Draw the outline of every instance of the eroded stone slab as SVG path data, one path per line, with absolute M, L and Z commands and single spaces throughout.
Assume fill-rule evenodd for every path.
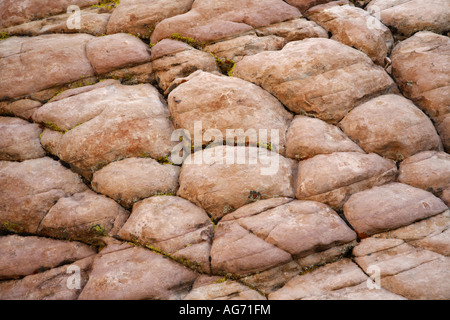
M 172 196 L 156 196 L 143 200 L 134 205 L 132 213 L 130 217 L 117 235 L 122 239 L 135 242 L 166 254 L 204 272 L 210 272 L 209 259 L 209 254 L 213 233 L 213 226 L 209 217 L 204 210 L 184 199 Z
M 277 197 L 294 197 L 294 182 L 296 162 L 264 148 L 248 147 L 218 146 L 201 151 L 197 151 L 184 161 L 180 178 L 180 186 L 177 195 L 191 201 L 204 209 L 216 219 L 220 218 L 246 204 L 262 199 Z
M 71 165 L 73 169 L 90 179 L 93 172 L 103 167 L 111 162 L 130 157 L 149 156 L 155 159 L 159 159 L 168 155 L 175 143 L 170 141 L 173 127 L 169 119 L 169 112 L 159 92 L 149 84 L 144 84 L 133 86 L 127 86 L 115 83 L 57 101 L 48 103 L 41 107 L 34 115 L 34 120 L 48 126 L 41 136 L 41 144 L 49 151 Z
M 438 198 L 429 192 L 400 183 L 393 182 L 385 185 L 372 188 L 352 195 L 343 207 L 345 217 L 358 233 L 369 235 L 398 228 L 443 212 L 449 208 Z
M 365 154 L 357 152 L 338 152 L 327 155 L 318 155 L 308 160 L 300 161 L 296 183 L 296 197 L 299 199 L 312 200 L 322 202 L 334 208 L 341 208 L 347 199 L 353 194 L 377 185 L 381 185 L 395 180 L 397 173 L 397 169 L 394 161 L 383 158 L 375 154 Z
M 276 97 L 291 111 L 300 114 L 313 116 L 330 123 L 337 123 L 353 108 L 375 95 L 396 90 L 396 87 L 389 75 L 381 68 L 374 65 L 370 59 L 363 53 L 334 40 L 319 38 L 312 38 L 299 41 L 294 41 L 287 44 L 282 50 L 273 52 L 264 52 L 246 57 L 236 65 L 233 75 L 256 84 L 260 86 Z
M 39 137 L 42 132 L 42 130 L 37 124 L 31 123 L 22 119 L 10 117 L 0 117 L 0 160 L 20 161 L 38 158 L 45 156 L 45 152 L 40 143 Z
M 79 297 L 80 300 L 101 300 L 106 299 L 110 300 L 137 299 L 161 299 L 165 300 L 172 299 L 179 299 L 186 295 L 191 285 L 197 277 L 196 273 L 185 267 L 145 248 L 136 247 L 132 247 L 127 249 L 119 250 L 102 254 L 95 259 L 92 268 L 88 281 Z
M 110 197 L 117 201 L 124 207 L 129 208 L 135 203 L 140 200 L 154 195 L 171 194 L 175 194 L 178 188 L 178 179 L 180 171 L 180 167 L 169 164 L 161 164 L 150 158 L 130 158 L 114 162 L 94 173 L 92 183 L 91 183 L 94 190 Z
M 440 139 L 430 119 L 418 108 L 409 100 L 399 95 L 384 95 L 373 99 L 353 109 L 339 124 L 342 129 L 352 140 L 357 142 L 366 152 L 372 152 L 393 160 L 400 161 L 421 151 L 434 150 L 438 150 L 442 148 Z
M 20 162 L 14 162 L 0 161 L 0 184 L 2 187 L 0 190 L 0 221 L 2 229 L 4 229 L 15 232 L 22 232 L 35 233 L 42 219 L 56 202 L 61 198 L 85 191 L 87 188 L 79 176 L 68 169 L 62 166 L 59 162 L 47 157 L 36 159 Z

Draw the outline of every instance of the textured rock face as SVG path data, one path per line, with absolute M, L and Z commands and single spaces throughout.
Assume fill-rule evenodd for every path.
M 161 299 L 179 299 L 190 287 L 197 276 L 194 272 L 180 265 L 144 248 L 133 247 L 126 249 L 120 250 L 109 253 L 103 254 L 95 259 L 92 268 L 89 279 L 78 299 L 85 300 L 102 300 L 106 299 L 110 300 Z M 127 278 L 122 276 L 127 274 Z
M 44 105 L 34 114 L 35 121 L 45 124 L 51 128 L 43 131 L 41 142 L 45 148 L 75 168 L 89 179 L 93 172 L 109 163 L 126 157 L 149 156 L 158 159 L 166 156 L 171 150 L 172 143 L 170 139 L 173 129 L 166 106 L 162 103 L 160 95 L 155 88 L 148 84 L 143 84 L 135 86 L 126 86 L 119 84 L 114 84 L 99 88 Z
M 321 300 L 329 299 L 334 300 L 348 299 L 353 300 L 404 300 L 403 297 L 392 293 L 384 289 L 371 291 L 366 284 L 369 279 L 359 267 L 348 259 L 333 263 L 305 275 L 296 277 L 291 280 L 282 288 L 269 295 L 269 300 L 286 300 L 301 299 L 312 300 L 316 299 Z
M 392 52 L 392 69 L 393 75 L 402 91 L 405 96 L 415 102 L 434 122 L 440 135 L 447 153 L 449 149 L 449 129 L 450 99 L 448 93 L 450 82 L 450 70 L 449 55 L 450 41 L 448 37 L 435 34 L 431 32 L 419 32 L 410 38 L 398 44 Z
M 450 8 L 448 0 L 107 0 L 0 1 L 0 300 L 185 300 L 183 308 L 166 308 L 164 315 L 192 313 L 193 300 L 449 300 L 450 284 L 450 143 L 450 76 L 449 43 Z M 199 307 L 195 313 L 208 316 L 209 308 Z M 244 311 L 257 314 L 257 305 Z
M 148 158 L 131 158 L 119 161 L 110 164 L 98 171 L 93 176 L 92 185 L 93 189 L 114 199 L 119 202 L 122 206 L 129 208 L 136 202 L 140 200 L 154 195 L 163 194 L 175 194 L 178 188 L 178 179 L 181 168 L 169 164 L 163 165 L 152 159 Z
M 89 243 L 95 244 L 101 237 L 109 235 L 112 236 L 117 233 L 128 217 L 128 213 L 114 201 L 102 195 L 99 195 L 89 190 L 82 193 L 77 193 L 70 197 L 62 198 L 52 207 L 40 223 L 37 233 L 55 238 L 70 239 L 75 239 Z
M 319 119 L 298 115 L 297 115 L 291 123 L 286 136 L 287 141 L 286 154 L 288 157 L 299 160 L 307 159 L 319 154 L 327 154 L 335 152 L 363 152 L 363 150 L 354 142 L 350 139 L 337 127 L 327 123 Z
M 375 63 L 383 66 L 387 55 L 393 46 L 394 40 L 389 29 L 372 16 L 365 10 L 347 5 L 342 5 L 339 1 L 311 8 L 306 12 L 307 17 L 319 24 L 332 34 L 331 38 L 347 45 L 358 49 L 367 54 L 372 60 Z
M 210 54 L 193 48 L 184 42 L 167 39 L 164 39 L 153 47 L 151 55 L 153 70 L 154 73 L 159 86 L 167 93 L 174 87 L 172 85 L 177 78 L 182 78 L 187 77 L 192 73 L 198 70 L 220 74 L 214 57 Z
M 397 32 L 402 37 L 408 37 L 412 35 L 416 32 L 425 30 L 432 31 L 436 33 L 443 33 L 448 31 L 448 24 L 450 20 L 450 4 L 444 0 L 432 0 L 425 2 L 418 0 L 374 0 L 369 3 L 367 11 L 376 13 L 384 24 Z
M 0 180 L 2 187 L 0 194 L 1 203 L 0 210 L 0 220 L 3 229 L 19 232 L 25 232 L 34 233 L 36 232 L 40 222 L 54 204 L 58 199 L 80 192 L 85 191 L 87 188 L 82 182 L 78 175 L 65 168 L 58 162 L 46 157 L 43 158 L 30 160 L 22 162 L 8 162 L 4 161 L 0 162 Z
M 256 204 L 250 206 L 250 213 L 246 213 L 247 207 L 241 208 L 239 212 L 235 212 L 230 218 L 226 218 L 218 224 L 214 241 L 211 250 L 211 264 L 213 271 L 221 273 L 229 273 L 243 275 L 260 272 L 289 262 L 293 259 L 302 258 L 312 253 L 325 250 L 331 246 L 348 243 L 356 238 L 355 234 L 334 211 L 325 205 L 311 201 L 301 201 L 295 200 L 273 208 L 260 211 L 253 208 Z M 274 200 L 265 200 L 266 203 Z
M 201 275 L 197 278 L 190 293 L 184 297 L 184 300 L 267 300 L 262 294 L 250 289 L 236 281 L 226 280 L 220 277 L 210 277 Z
M 108 23 L 107 30 L 107 34 L 113 34 L 121 32 L 132 34 L 140 37 L 149 38 L 156 25 L 161 21 L 172 16 L 183 14 L 191 8 L 193 0 L 172 1 L 168 0 L 148 1 L 150 0 L 121 0 L 119 6 L 114 10 Z
M 221 217 L 250 202 L 279 196 L 284 197 L 294 197 L 294 186 L 295 162 L 276 153 L 262 148 L 248 147 L 217 146 L 203 151 L 198 151 L 184 161 L 180 178 L 180 188 L 176 194 L 193 202 L 202 207 L 216 219 Z M 224 183 L 228 188 L 223 188 Z
M 72 262 L 94 255 L 95 251 L 88 246 L 77 242 L 69 242 L 37 237 L 23 237 L 15 235 L 0 237 L 0 248 L 1 264 L 0 279 L 11 279 L 18 278 L 47 270 L 57 266 L 63 262 Z M 17 248 L 23 248 L 19 252 Z
M 86 43 L 94 37 L 83 34 L 75 34 L 73 35 L 45 35 L 33 38 L 14 38 L 7 39 L 1 42 L 2 52 L 0 63 L 0 67 L 2 71 L 0 78 L 0 98 L 14 98 L 49 88 L 53 86 L 67 83 L 94 75 L 94 71 L 86 55 L 85 48 Z
M 37 124 L 32 124 L 22 119 L 6 117 L 0 117 L 0 160 L 8 160 L 12 161 L 16 160 L 25 160 L 43 157 L 45 152 L 39 142 L 39 136 L 42 131 Z
M 5 27 L 20 24 L 30 20 L 43 18 L 44 17 L 50 15 L 66 12 L 68 5 L 76 5 L 79 7 L 84 7 L 97 4 L 99 2 L 95 0 L 65 0 L 47 1 L 43 2 L 38 0 L 15 1 L 11 0 L 1 1 L 0 8 L 0 27 Z
M 283 154 L 285 147 L 285 134 L 292 115 L 285 110 L 280 102 L 264 90 L 253 84 L 240 79 L 214 75 L 204 72 L 198 72 L 188 81 L 180 85 L 169 94 L 168 101 L 168 107 L 176 129 L 187 129 L 191 136 L 191 144 L 196 143 L 194 135 L 202 134 L 201 144 L 207 144 L 216 139 L 234 143 L 236 138 L 237 143 L 255 145 L 259 142 L 271 145 L 273 150 L 280 150 Z M 278 141 L 274 141 L 271 133 L 272 129 L 278 133 Z M 201 122 L 201 129 L 196 132 L 196 122 Z
M 135 241 L 140 244 L 169 255 L 177 259 L 185 261 L 192 267 L 196 267 L 204 272 L 210 272 L 209 261 L 209 254 L 213 231 L 213 226 L 206 212 L 188 201 L 178 197 L 170 196 L 156 196 L 142 201 L 136 204 L 133 208 L 132 216 L 127 221 L 119 233 L 120 238 L 130 241 Z
M 372 234 L 401 227 L 422 219 L 444 212 L 449 208 L 438 198 L 428 192 L 399 183 L 391 183 L 383 186 L 377 187 L 354 194 L 350 198 L 344 205 L 343 209 L 346 217 L 349 222 L 359 233 L 368 234 Z
M 351 109 L 372 95 L 382 92 L 394 90 L 395 85 L 385 71 L 374 65 L 366 55 L 358 51 L 333 40 L 316 38 L 318 39 L 307 39 L 288 43 L 281 51 L 260 53 L 245 58 L 237 64 L 233 74 L 238 77 L 259 85 L 279 99 L 289 110 L 298 114 L 308 114 L 330 123 L 335 123 L 342 119 Z
M 103 37 L 90 41 L 86 47 L 86 54 L 94 69 L 97 74 L 101 74 L 120 68 L 127 66 L 141 64 L 150 61 L 150 54 L 148 51 L 148 47 L 139 39 L 128 34 L 116 34 Z
M 310 159 L 300 162 L 298 170 L 296 185 L 296 198 L 308 200 L 313 200 L 325 203 L 334 208 L 341 208 L 342 206 L 352 194 L 374 186 L 393 181 L 396 177 L 397 171 L 394 161 L 390 161 L 375 154 L 366 154 L 350 152 L 339 152 L 328 155 L 318 155 Z
M 396 160 L 401 160 L 413 155 L 421 151 L 432 150 L 437 150 L 441 148 L 441 142 L 431 121 L 425 114 L 410 101 L 399 95 L 385 95 L 373 99 L 351 111 L 339 124 L 339 125 L 350 138 L 355 141 L 367 152 L 373 152 L 388 158 Z
M 164 20 L 157 25 L 151 37 L 151 42 L 155 43 L 176 33 L 192 38 L 199 42 L 218 40 L 234 34 L 251 30 L 260 27 L 295 18 L 300 17 L 301 13 L 295 8 L 280 0 L 264 0 L 256 2 L 247 0 L 243 1 L 238 0 L 226 1 L 195 0 L 190 11 L 184 14 L 169 18 Z
M 370 265 L 376 264 L 380 271 L 381 280 L 380 283 L 384 288 L 410 299 L 429 299 L 432 297 L 435 299 L 448 299 L 450 286 L 448 281 L 440 281 L 440 275 L 444 275 L 448 274 L 449 258 L 427 250 L 417 249 L 410 245 L 394 239 L 389 240 L 367 239 L 362 242 L 355 253 L 355 261 L 366 273 Z
M 419 153 L 403 161 L 400 166 L 398 180 L 403 183 L 426 190 L 433 193 L 438 196 L 442 194 L 443 191 L 450 188 L 450 157 L 447 153 L 430 151 Z

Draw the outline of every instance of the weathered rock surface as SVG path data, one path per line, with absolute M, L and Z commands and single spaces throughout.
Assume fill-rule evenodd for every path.
M 401 227 L 422 219 L 441 213 L 449 209 L 441 200 L 430 193 L 423 190 L 399 183 L 391 183 L 357 193 L 351 196 L 347 202 L 343 205 L 344 214 L 348 221 L 358 233 L 369 235 Z
M 434 122 L 440 135 L 447 153 L 450 149 L 450 130 L 448 125 L 450 116 L 450 100 L 448 92 L 450 85 L 450 70 L 449 55 L 450 41 L 448 37 L 429 32 L 419 32 L 410 38 L 398 44 L 392 52 L 392 73 L 397 83 L 405 96 L 415 102 Z
M 91 256 L 77 261 L 72 264 L 51 269 L 44 272 L 27 276 L 22 279 L 0 282 L 0 299 L 5 300 L 76 300 L 80 294 L 81 290 L 89 279 L 89 275 L 94 256 Z M 75 279 L 72 277 L 76 274 L 80 276 Z
M 134 157 L 146 155 L 158 159 L 168 155 L 174 144 L 169 140 L 173 130 L 172 123 L 168 120 L 169 113 L 158 91 L 152 85 L 144 84 L 133 86 L 126 86 L 116 83 L 105 87 L 101 87 L 57 101 L 48 103 L 41 107 L 34 115 L 34 120 L 45 124 L 51 128 L 44 130 L 41 139 L 42 145 L 50 152 L 56 155 L 86 177 L 90 178 L 93 172 L 114 161 L 129 157 Z
M 450 82 L 449 43 L 450 7 L 448 0 L 227 0 L 45 0 L 0 1 L 0 300 L 130 299 L 185 300 L 186 307 L 196 305 L 188 300 L 263 300 L 267 299 L 340 300 L 450 299 L 450 157 Z
M 138 38 L 128 34 L 121 33 L 102 37 L 91 40 L 86 46 L 86 54 L 94 69 L 97 74 L 101 74 L 120 68 L 127 66 L 141 64 L 150 61 L 150 53 L 147 45 Z
M 17 232 L 22 232 L 35 233 L 42 219 L 56 202 L 61 198 L 85 191 L 87 188 L 82 182 L 79 176 L 64 167 L 58 162 L 47 157 L 36 159 L 19 162 L 14 162 L 0 161 L 0 184 L 2 187 L 0 190 L 0 221 L 2 229 Z
M 322 300 L 327 299 L 348 300 L 403 300 L 404 298 L 383 289 L 379 290 L 370 290 L 366 281 L 370 281 L 366 274 L 354 263 L 348 259 L 343 260 L 329 264 L 323 267 L 302 275 L 297 276 L 292 279 L 283 287 L 269 295 L 269 300 L 278 300 L 317 299 Z
M 202 275 L 195 280 L 193 287 L 189 294 L 184 297 L 184 300 L 266 300 L 266 298 L 261 294 L 238 282 L 219 277 L 210 277 Z
M 87 245 L 77 242 L 68 242 L 32 236 L 30 237 L 24 237 L 16 235 L 0 236 L 0 279 L 14 279 L 29 275 L 43 272 L 47 270 L 58 266 L 63 263 L 70 263 L 94 255 L 95 251 Z
M 111 14 L 104 12 L 99 12 L 99 9 L 92 7 L 78 11 L 75 7 L 71 8 L 67 7 L 69 13 L 65 13 L 54 16 L 45 17 L 41 19 L 5 28 L 0 28 L 0 32 L 4 32 L 10 35 L 18 35 L 35 36 L 52 33 L 85 33 L 97 36 L 105 35 L 108 22 Z M 79 20 L 77 18 L 77 13 L 81 14 Z
M 417 154 L 405 160 L 400 164 L 398 181 L 419 188 L 429 191 L 438 196 L 442 194 L 443 190 L 450 188 L 450 155 L 444 152 L 430 151 L 426 151 Z
M 198 72 L 173 90 L 168 97 L 168 107 L 176 129 L 187 129 L 190 134 L 192 144 L 197 143 L 196 134 L 201 136 L 201 144 L 207 144 L 212 141 L 220 143 L 226 140 L 234 145 L 236 139 L 236 143 L 254 145 L 261 143 L 270 144 L 273 150 L 284 153 L 285 145 L 285 133 L 292 117 L 290 113 L 286 111 L 281 103 L 266 91 L 253 84 L 237 78 L 218 76 L 205 72 Z M 196 122 L 201 122 L 201 131 L 196 129 Z M 279 141 L 275 141 L 272 131 L 276 131 Z
M 89 243 L 97 244 L 103 236 L 115 236 L 128 217 L 128 213 L 114 201 L 102 195 L 99 195 L 89 190 L 82 193 L 77 193 L 70 197 L 61 198 L 49 211 L 40 223 L 37 233 L 55 238 L 78 240 Z
M 167 93 L 169 93 L 172 85 L 177 78 L 183 78 L 188 76 L 198 70 L 220 74 L 215 59 L 211 54 L 196 49 L 183 42 L 169 39 L 164 39 L 154 46 L 152 48 L 151 53 L 152 65 L 156 80 L 159 86 Z
M 249 147 L 218 146 L 201 151 L 197 151 L 184 161 L 180 178 L 180 186 L 177 195 L 191 201 L 204 209 L 216 219 L 220 218 L 225 215 L 248 203 L 261 199 L 266 199 L 276 197 L 294 197 L 294 182 L 296 162 L 264 148 Z
M 414 247 L 418 247 L 441 254 L 445 256 L 450 256 L 450 212 L 447 210 L 440 214 L 431 217 L 397 229 L 382 233 L 377 234 L 373 237 L 385 239 L 401 239 Z
M 327 206 L 317 202 L 295 200 L 272 208 L 262 208 L 260 203 L 256 203 L 243 207 L 230 216 L 226 216 L 218 225 L 215 231 L 215 235 L 211 250 L 211 264 L 213 272 L 218 273 L 244 275 L 261 272 L 287 263 L 294 259 L 298 259 L 320 251 L 324 251 L 332 246 L 351 243 L 357 236 L 334 211 Z M 270 206 L 279 203 L 278 199 L 263 200 Z M 245 213 L 248 207 L 251 213 Z M 297 266 L 300 271 L 301 266 Z
M 155 43 L 174 34 L 179 34 L 183 36 L 192 38 L 201 43 L 221 39 L 231 35 L 236 34 L 272 24 L 296 18 L 302 16 L 299 10 L 280 0 L 263 0 L 256 2 L 248 0 L 217 1 L 205 0 L 195 0 L 190 11 L 184 14 L 168 18 L 157 24 L 151 38 L 151 42 Z
M 450 282 L 447 276 L 449 272 L 449 258 L 427 250 L 419 249 L 413 247 L 400 240 L 372 239 L 364 239 L 359 246 L 354 249 L 355 258 L 355 262 L 367 273 L 370 267 L 376 266 L 379 272 L 381 287 L 400 295 L 409 299 L 436 299 L 445 300 L 449 298 L 449 294 Z
M 408 37 L 419 31 L 432 31 L 438 33 L 444 33 L 449 30 L 450 14 L 450 5 L 448 1 L 444 0 L 432 0 L 424 2 L 420 0 L 372 0 L 367 7 L 367 10 L 377 15 L 384 24 L 392 29 L 400 37 Z
M 310 159 L 304 161 L 300 161 L 296 183 L 296 199 L 312 200 L 322 202 L 334 208 L 341 208 L 351 195 L 374 186 L 381 185 L 395 180 L 397 173 L 397 168 L 394 161 L 383 158 L 375 154 L 365 154 L 357 152 L 339 152 L 326 155 L 318 155 Z
M 395 90 L 396 87 L 389 75 L 381 68 L 374 65 L 370 59 L 363 53 L 331 39 L 314 38 L 291 42 L 286 45 L 281 51 L 265 52 L 246 57 L 236 65 L 233 75 L 261 86 L 276 97 L 290 110 L 298 114 L 308 114 L 331 123 L 336 123 L 344 117 L 350 110 L 374 95 Z
M 334 1 L 327 4 L 314 7 L 306 12 L 307 17 L 315 22 L 332 34 L 331 39 L 336 40 L 361 51 L 368 55 L 374 63 L 384 66 L 386 57 L 389 54 L 394 42 L 392 35 L 389 29 L 378 20 L 366 11 L 360 8 L 353 7 L 340 1 Z
M 38 101 L 33 100 L 29 99 L 21 99 L 23 100 L 18 100 L 14 102 L 9 102 L 5 101 L 0 103 L 0 114 L 5 115 L 13 115 L 22 118 L 26 120 L 31 120 L 34 113 L 42 104 Z
M 72 35 L 43 35 L 38 37 L 28 38 L 22 38 L 12 37 L 0 42 L 0 67 L 2 71 L 0 78 L 0 100 L 7 98 L 16 98 L 55 86 L 67 83 L 94 75 L 94 71 L 86 55 L 85 47 L 87 42 L 94 37 L 84 34 L 74 34 Z
M 92 182 L 92 186 L 95 191 L 106 195 L 117 201 L 123 206 L 127 208 L 131 207 L 134 203 L 140 200 L 154 195 L 169 194 L 175 194 L 178 188 L 178 179 L 180 171 L 179 167 L 168 164 L 163 165 L 150 158 L 129 158 L 120 161 L 114 162 L 94 173 Z
M 337 127 L 320 120 L 320 119 L 297 115 L 291 123 L 287 132 L 286 138 L 287 142 L 286 152 L 286 156 L 294 159 L 301 160 L 311 158 L 319 154 L 329 154 L 335 152 L 364 152 L 360 147 L 349 138 Z
M 30 20 L 39 19 L 47 16 L 65 12 L 70 5 L 76 5 L 79 7 L 85 7 L 97 4 L 99 0 L 59 0 L 42 2 L 38 0 L 31 0 L 21 1 L 7 0 L 0 3 L 0 27 L 5 27 L 20 24 Z
M 306 19 L 302 17 L 290 20 L 272 24 L 268 26 L 262 27 L 255 29 L 256 34 L 259 36 L 267 36 L 271 35 L 280 37 L 284 38 L 287 42 L 306 39 L 307 38 L 313 38 L 317 37 L 322 38 L 328 38 L 328 34 L 326 30 L 321 27 L 314 22 Z
M 330 2 L 334 0 L 286 0 L 287 3 L 296 7 L 303 13 L 305 13 L 308 9 L 318 5 L 324 4 Z
M 107 27 L 107 34 L 113 34 L 121 32 L 133 34 L 141 38 L 149 38 L 156 25 L 161 21 L 167 18 L 185 13 L 192 7 L 193 0 L 183 0 L 179 1 L 163 0 L 152 1 L 144 0 L 121 0 L 119 4 L 112 14 Z
M 241 61 L 243 57 L 265 51 L 273 51 L 280 50 L 286 44 L 286 40 L 281 37 L 273 35 L 262 36 L 258 35 L 254 32 L 228 40 L 224 40 L 204 47 L 204 51 L 210 52 L 219 57 L 231 61 L 236 62 Z
M 117 235 L 122 239 L 135 242 L 161 252 L 181 261 L 206 273 L 210 273 L 209 258 L 210 244 L 211 244 L 213 232 L 213 226 L 209 217 L 204 210 L 184 199 L 172 196 L 156 196 L 144 200 L 136 204 L 130 217 Z
M 137 247 L 129 248 L 101 254 L 95 258 L 89 277 L 88 281 L 78 299 L 85 300 L 120 300 L 153 299 L 179 299 L 186 295 L 190 287 L 198 275 L 189 269 L 158 254 L 146 249 Z
M 40 144 L 39 137 L 42 131 L 42 130 L 38 125 L 18 118 L 6 117 L 0 117 L 0 160 L 20 161 L 37 158 L 45 156 L 45 152 Z
M 388 158 L 400 161 L 419 152 L 429 150 L 439 150 L 441 147 L 441 141 L 432 123 L 428 117 L 408 99 L 398 95 L 384 95 L 373 99 L 353 109 L 339 124 L 342 129 L 352 140 L 357 142 L 366 152 L 372 152 Z

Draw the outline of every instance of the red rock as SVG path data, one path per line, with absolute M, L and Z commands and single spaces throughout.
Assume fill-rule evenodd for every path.
M 430 0 L 425 2 L 420 0 L 375 0 L 370 2 L 366 9 L 379 17 L 384 24 L 392 29 L 397 33 L 399 37 L 408 37 L 419 31 L 432 31 L 438 33 L 443 33 L 448 31 L 448 26 L 450 19 L 450 5 L 448 1 L 444 0 Z
M 15 232 L 22 232 L 35 233 L 42 219 L 56 202 L 61 198 L 85 191 L 87 188 L 82 182 L 79 176 L 62 166 L 59 162 L 47 157 L 30 160 L 20 162 L 12 162 L 0 161 L 0 184 L 2 187 L 0 190 L 0 221 L 2 229 L 4 229 Z
M 45 271 L 58 266 L 62 263 L 70 263 L 93 255 L 97 252 L 87 245 L 77 242 L 70 242 L 32 236 L 30 237 L 24 237 L 16 235 L 10 235 L 8 236 L 0 237 L 0 279 L 13 279 Z
M 374 63 L 383 66 L 385 65 L 387 55 L 389 54 L 394 42 L 392 35 L 389 29 L 363 9 L 350 6 L 339 1 L 334 1 L 327 4 L 314 7 L 306 12 L 306 16 L 310 19 L 314 21 L 332 34 L 331 39 L 339 41 L 347 45 L 355 48 L 365 53 L 371 58 Z
M 72 35 L 43 35 L 38 37 L 28 38 L 12 38 L 4 40 L 0 42 L 0 51 L 7 50 L 10 54 L 0 60 L 0 67 L 2 70 L 0 77 L 0 99 L 11 98 L 16 98 L 56 86 L 71 82 L 94 75 L 94 71 L 86 55 L 85 44 L 94 37 L 83 34 L 74 34 Z
M 186 295 L 190 287 L 197 276 L 197 274 L 183 266 L 147 249 L 136 247 L 120 250 L 102 254 L 96 258 L 93 264 L 88 281 L 79 297 L 80 300 L 111 300 L 160 299 L 164 300 L 173 299 L 179 299 Z
M 103 74 L 112 70 L 129 66 L 146 63 L 150 61 L 150 54 L 147 45 L 138 38 L 128 34 L 115 34 L 94 39 L 89 42 L 86 47 L 86 54 L 94 69 L 97 74 Z
M 300 161 L 296 184 L 297 188 L 295 196 L 299 199 L 312 200 L 324 203 L 334 208 L 340 208 L 351 195 L 360 191 L 395 180 L 397 173 L 397 169 L 394 161 L 383 158 L 375 154 L 367 154 L 352 152 L 339 152 L 326 155 L 319 155 L 304 161 Z
M 70 5 L 76 5 L 79 7 L 85 7 L 97 4 L 99 0 L 61 0 L 47 1 L 43 2 L 39 0 L 28 0 L 19 2 L 12 0 L 5 0 L 0 3 L 0 28 L 23 23 L 31 20 L 43 18 L 43 17 L 60 13 L 65 12 Z
M 115 236 L 130 214 L 114 201 L 102 195 L 101 196 L 90 190 L 84 192 L 75 194 L 70 197 L 59 199 L 57 203 L 52 207 L 40 223 L 37 233 L 55 238 L 77 240 L 97 245 L 104 236 Z
M 175 194 L 178 188 L 178 179 L 180 171 L 179 167 L 168 164 L 163 165 L 150 158 L 130 158 L 114 162 L 94 173 L 92 183 L 93 189 L 114 199 L 125 207 L 130 208 L 136 202 L 140 200 L 154 195 L 163 194 Z
M 235 133 L 237 143 L 242 144 L 256 145 L 260 143 L 270 144 L 272 149 L 283 154 L 285 147 L 285 133 L 292 117 L 290 113 L 286 111 L 281 103 L 267 92 L 255 85 L 238 78 L 213 75 L 209 73 L 198 71 L 170 93 L 168 100 L 168 107 L 176 129 L 187 129 L 191 136 L 191 144 L 197 143 L 193 139 L 201 132 L 196 132 L 196 122 L 201 121 L 202 144 L 207 144 L 215 139 L 222 140 L 231 140 L 231 144 L 235 144 L 235 138 L 229 135 Z M 214 132 L 214 138 L 205 134 L 213 130 L 220 131 L 222 138 Z M 278 141 L 275 141 L 271 131 L 275 129 L 278 135 Z M 261 131 L 266 132 L 266 137 Z
M 319 119 L 298 115 L 297 115 L 291 123 L 287 132 L 287 141 L 286 156 L 294 159 L 301 160 L 311 158 L 319 154 L 329 154 L 335 152 L 364 152 L 360 147 L 349 138 L 337 127 L 327 123 Z
M 261 86 L 276 97 L 291 111 L 300 114 L 313 116 L 330 123 L 336 123 L 340 120 L 352 109 L 372 96 L 377 94 L 396 90 L 395 84 L 386 72 L 374 64 L 366 55 L 359 51 L 333 40 L 320 38 L 289 42 L 281 51 L 265 52 L 246 57 L 236 64 L 233 75 Z
M 266 199 L 276 197 L 294 197 L 294 178 L 296 161 L 285 158 L 277 153 L 260 148 L 250 147 L 217 146 L 196 152 L 184 161 L 180 178 L 180 186 L 177 195 L 193 202 L 204 209 L 216 219 L 220 218 L 246 204 L 261 199 Z
M 343 206 L 344 214 L 348 221 L 355 229 L 359 233 L 363 233 L 369 235 L 398 228 L 412 223 L 419 220 L 444 212 L 449 208 L 438 198 L 432 194 L 423 190 L 399 183 L 391 183 L 354 194 L 350 198 Z
M 132 241 L 169 255 L 174 258 L 184 262 L 193 268 L 199 269 L 204 272 L 210 272 L 209 259 L 210 244 L 212 239 L 213 230 L 213 226 L 209 217 L 204 210 L 184 199 L 172 196 L 155 196 L 150 198 L 143 200 L 134 205 L 132 213 L 130 217 L 120 231 L 118 235 L 122 240 Z
M 42 131 L 42 130 L 38 125 L 18 118 L 4 117 L 0 117 L 0 160 L 20 161 L 38 158 L 45 156 L 45 152 L 40 144 L 39 137 Z
M 400 161 L 419 152 L 429 150 L 439 150 L 441 147 L 441 142 L 437 133 L 430 119 L 418 108 L 410 101 L 399 95 L 384 95 L 373 99 L 353 109 L 339 124 L 342 129 L 352 140 L 357 142 L 366 152 L 372 152 L 397 161 Z
M 157 24 L 151 38 L 151 42 L 156 43 L 165 38 L 169 38 L 175 34 L 195 39 L 199 43 L 221 39 L 231 35 L 235 34 L 287 20 L 300 17 L 301 13 L 295 8 L 280 0 L 263 0 L 256 2 L 248 0 L 215 1 L 207 0 L 195 0 L 190 11 L 184 14 L 168 18 Z

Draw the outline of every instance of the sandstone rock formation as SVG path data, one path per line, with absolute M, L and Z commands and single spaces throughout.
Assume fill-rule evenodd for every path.
M 0 8 L 0 300 L 183 300 L 190 305 L 192 300 L 288 300 L 449 300 L 450 286 L 450 99 L 449 27 L 450 9 L 448 0 L 110 0 L 2 0 Z M 169 307 L 166 316 L 179 310 Z
M 337 123 L 352 109 L 372 96 L 378 94 L 397 90 L 396 86 L 386 72 L 372 63 L 371 59 L 361 52 L 351 48 L 334 40 L 319 38 L 310 38 L 300 41 L 289 42 L 281 51 L 269 52 L 264 52 L 245 58 L 236 65 L 233 75 L 254 83 L 260 86 L 279 99 L 289 110 L 298 114 L 313 116 L 330 123 Z

